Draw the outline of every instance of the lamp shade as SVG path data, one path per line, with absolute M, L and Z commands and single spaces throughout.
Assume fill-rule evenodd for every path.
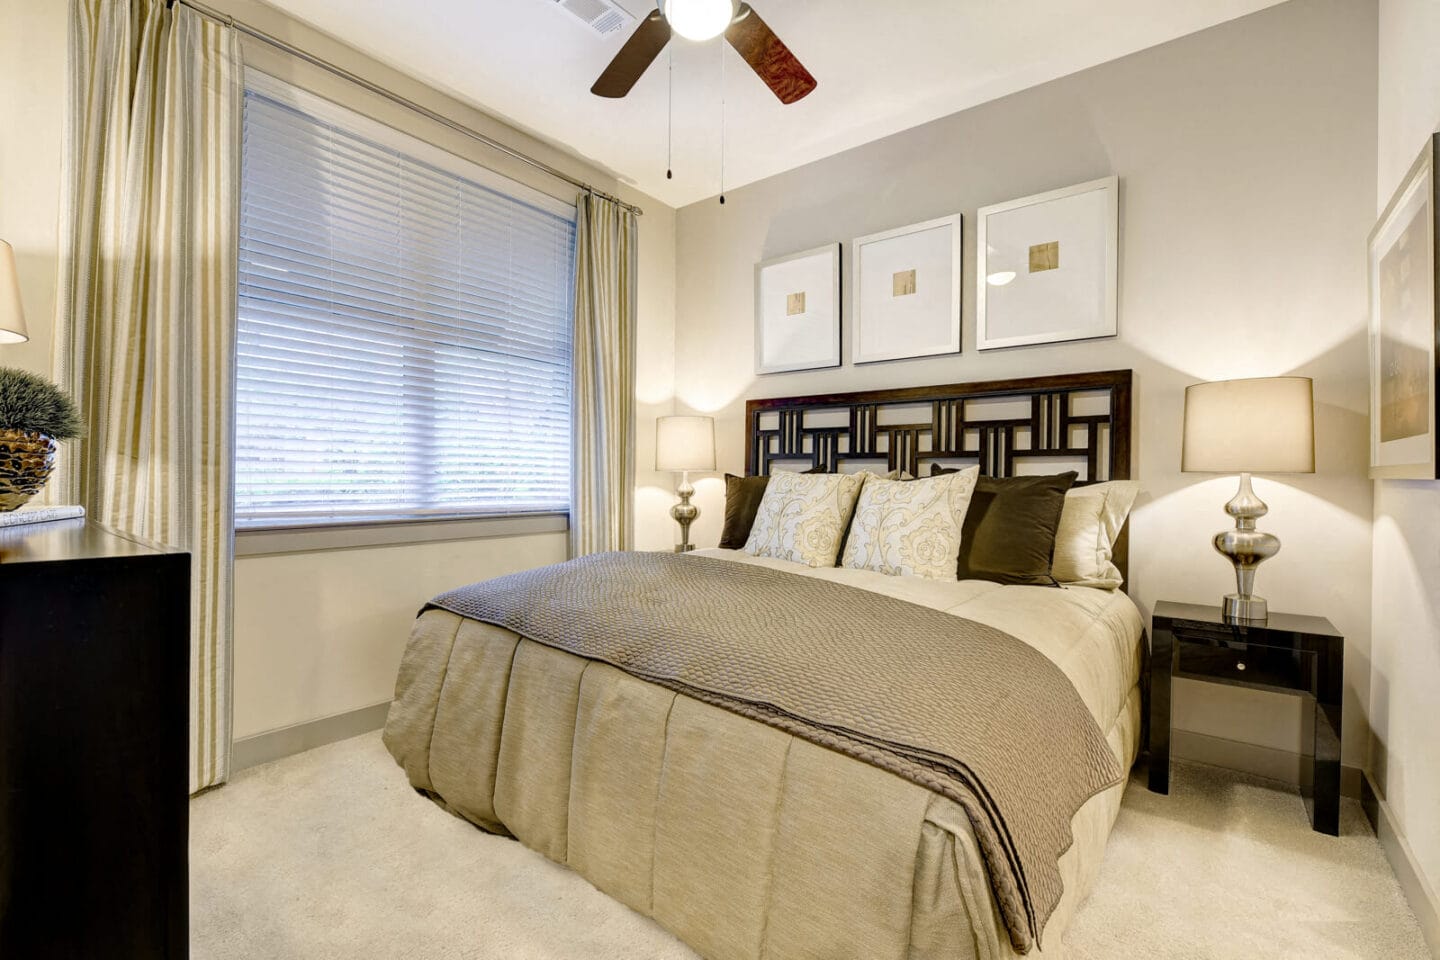
M 17 269 L 12 246 L 0 239 L 0 343 L 20 343 L 29 339 L 21 301 Z
M 1315 469 L 1313 386 L 1311 378 L 1282 377 L 1222 381 L 1194 384 L 1186 389 L 1182 465 L 1183 472 L 1246 473 L 1313 473 Z
M 662 471 L 702 471 L 715 470 L 714 421 L 712 417 L 692 416 L 670 416 L 657 418 L 656 453 L 656 469 Z

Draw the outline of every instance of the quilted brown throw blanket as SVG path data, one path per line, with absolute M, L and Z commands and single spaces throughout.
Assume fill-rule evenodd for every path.
M 1057 860 L 1072 843 L 1071 818 L 1089 797 L 1119 781 L 1123 771 L 1072 684 L 1054 664 L 1032 647 L 996 628 L 857 588 L 730 561 L 656 553 L 608 553 L 487 581 L 442 595 L 430 605 L 502 627 L 533 641 L 597 661 L 887 770 L 954 800 L 966 810 L 987 862 L 995 893 L 1016 950 L 1028 952 L 1063 892 Z

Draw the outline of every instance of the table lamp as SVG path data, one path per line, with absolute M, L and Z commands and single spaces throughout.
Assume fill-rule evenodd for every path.
M 669 416 L 657 418 L 656 451 L 656 470 L 681 472 L 682 479 L 677 491 L 681 500 L 671 508 L 670 514 L 681 526 L 681 544 L 674 549 L 678 553 L 689 552 L 695 548 L 689 541 L 689 527 L 699 515 L 699 509 L 689 502 L 695 490 L 689 483 L 688 472 L 693 470 L 710 471 L 715 470 L 714 421 L 712 417 L 694 416 Z
M 1313 473 L 1315 468 L 1312 379 L 1299 377 L 1282 377 L 1223 381 L 1195 384 L 1186 388 L 1181 472 L 1239 473 L 1239 493 L 1225 505 L 1225 512 L 1235 519 L 1235 528 L 1216 534 L 1212 542 L 1216 550 L 1231 560 L 1236 572 L 1237 592 L 1224 597 L 1223 612 L 1226 619 L 1264 622 L 1268 614 L 1266 601 L 1252 593 L 1257 565 L 1280 551 L 1280 541 L 1275 535 L 1256 530 L 1256 520 L 1269 510 L 1251 489 L 1251 473 Z
M 0 239 L 0 344 L 25 342 L 29 339 L 21 301 L 17 268 L 12 247 L 4 241 Z

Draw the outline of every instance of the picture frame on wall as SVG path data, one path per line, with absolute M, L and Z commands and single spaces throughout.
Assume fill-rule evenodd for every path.
M 960 353 L 961 347 L 962 215 L 956 214 L 858 238 L 853 241 L 853 302 L 856 316 L 852 357 L 856 364 Z
M 1112 176 L 980 208 L 977 215 L 976 325 L 978 350 L 1111 337 L 1118 334 L 1118 286 L 1119 194 L 1118 177 Z
M 841 364 L 841 247 L 837 242 L 761 262 L 755 268 L 755 370 L 759 374 L 837 367 Z
M 1400 479 L 1436 479 L 1437 366 L 1436 339 L 1440 334 L 1440 289 L 1435 252 L 1437 213 L 1440 209 L 1435 170 L 1440 158 L 1440 137 L 1431 138 L 1402 181 L 1372 231 L 1368 240 L 1370 379 L 1370 477 Z

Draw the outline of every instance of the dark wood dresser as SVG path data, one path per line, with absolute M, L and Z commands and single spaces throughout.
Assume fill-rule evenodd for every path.
M 33 960 L 154 960 L 187 958 L 189 555 L 146 544 L 83 519 L 0 528 L 0 957 Z

